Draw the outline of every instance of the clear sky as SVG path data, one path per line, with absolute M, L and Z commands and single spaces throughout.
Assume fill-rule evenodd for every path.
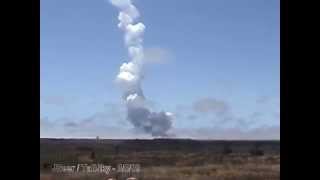
M 145 23 L 144 46 L 150 60 L 145 67 L 145 77 L 142 86 L 150 107 L 157 111 L 162 110 L 174 113 L 173 128 L 169 131 L 176 137 L 235 139 L 253 139 L 257 138 L 268 139 L 279 139 L 280 113 L 280 79 L 279 0 L 272 0 L 131 0 L 141 14 L 139 21 Z M 121 91 L 114 81 L 121 64 L 129 60 L 123 38 L 123 33 L 118 28 L 118 10 L 106 0 L 41 0 L 40 24 L 41 94 L 40 103 L 41 137 L 93 137 L 98 136 L 108 138 L 149 138 L 150 136 L 135 131 L 132 126 L 126 119 L 125 107 L 121 98 Z

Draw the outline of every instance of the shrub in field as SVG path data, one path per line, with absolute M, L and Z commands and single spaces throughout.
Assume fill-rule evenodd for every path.
M 43 162 L 42 167 L 44 170 L 48 170 L 51 169 L 52 165 L 49 163 L 44 163 Z
M 253 149 L 250 150 L 250 154 L 254 156 L 263 156 L 264 154 L 263 150 L 260 149 L 261 144 L 260 146 L 260 144 L 256 144 Z
M 226 155 L 233 153 L 232 152 L 232 150 L 229 145 L 225 145 L 222 151 L 223 154 Z
M 97 159 L 96 158 L 95 152 L 93 150 L 90 155 L 90 158 L 93 160 Z

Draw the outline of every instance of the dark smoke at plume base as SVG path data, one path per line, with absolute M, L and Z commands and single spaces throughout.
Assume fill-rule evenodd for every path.
M 169 116 L 164 112 L 150 112 L 147 108 L 139 107 L 131 107 L 129 105 L 127 110 L 128 116 L 128 120 L 133 124 L 136 129 L 147 133 L 152 135 L 154 137 L 168 137 L 168 134 L 166 133 L 171 127 L 172 126 L 171 117 Z

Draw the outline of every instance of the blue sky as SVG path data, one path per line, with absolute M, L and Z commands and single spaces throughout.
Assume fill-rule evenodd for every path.
M 280 111 L 279 89 L 280 91 L 279 0 L 204 0 L 200 1 L 190 0 L 160 0 L 156 1 L 144 0 L 133 0 L 133 4 L 139 9 L 141 16 L 138 20 L 145 24 L 144 47 L 150 54 L 151 59 L 145 68 L 145 77 L 142 87 L 151 107 L 155 110 L 163 110 L 173 112 L 175 116 L 171 132 L 177 137 L 234 139 L 239 138 L 252 138 L 279 139 Z M 121 91 L 114 82 L 116 76 L 122 63 L 128 61 L 127 52 L 123 42 L 123 33 L 117 28 L 119 11 L 106 0 L 41 0 L 40 25 L 40 51 L 41 67 L 40 71 L 41 95 L 40 101 L 41 137 L 92 137 L 99 136 L 109 138 L 148 138 L 148 135 L 135 132 L 125 116 L 125 107 L 121 99 Z M 227 109 L 223 117 L 217 113 L 217 107 Z M 200 109 L 206 107 L 207 111 Z

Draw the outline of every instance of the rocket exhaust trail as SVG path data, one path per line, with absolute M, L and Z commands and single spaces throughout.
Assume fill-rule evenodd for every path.
M 119 23 L 118 26 L 124 33 L 124 42 L 127 48 L 130 61 L 121 65 L 120 70 L 116 78 L 116 81 L 122 89 L 123 93 L 123 98 L 126 104 L 127 110 L 127 118 L 134 127 L 138 130 L 153 135 L 151 136 L 162 137 L 168 136 L 167 131 L 172 127 L 172 113 L 168 112 L 153 112 L 147 107 L 141 86 L 142 80 L 142 71 L 144 63 L 143 34 L 146 27 L 143 23 L 139 22 L 136 23 L 136 19 L 140 16 L 138 9 L 132 4 L 131 0 L 110 0 L 111 4 L 118 8 L 120 12 L 118 16 Z

